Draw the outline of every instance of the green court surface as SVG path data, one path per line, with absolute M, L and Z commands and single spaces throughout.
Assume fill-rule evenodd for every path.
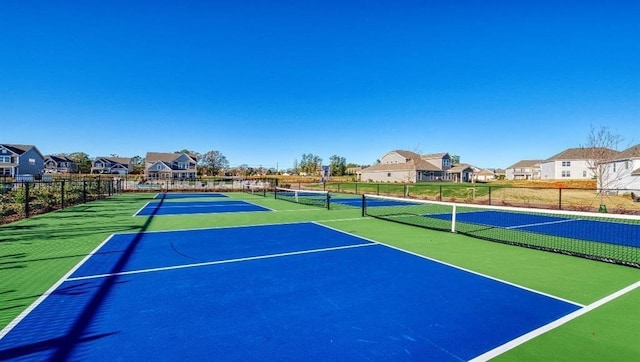
M 244 200 L 274 210 L 269 212 L 258 212 L 154 216 L 132 216 L 153 198 L 153 194 L 125 194 L 42 215 L 0 227 L 0 329 L 5 327 L 102 242 L 113 233 L 265 224 L 306 221 L 314 221 L 337 229 L 479 273 L 584 305 L 586 312 L 513 346 L 497 356 L 495 360 L 512 361 L 535 360 L 573 361 L 638 360 L 640 353 L 640 288 L 631 289 L 619 295 L 615 294 L 640 281 L 640 269 L 485 241 L 451 233 L 434 231 L 363 217 L 359 208 L 341 208 L 329 210 L 249 194 L 228 193 L 229 199 Z

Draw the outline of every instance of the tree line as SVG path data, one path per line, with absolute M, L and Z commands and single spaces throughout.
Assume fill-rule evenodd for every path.
M 215 150 L 202 153 L 187 149 L 182 149 L 174 153 L 185 153 L 197 160 L 197 165 L 198 175 L 207 176 L 246 176 L 273 175 L 285 173 L 294 174 L 320 175 L 322 170 L 323 162 L 322 158 L 312 153 L 303 153 L 299 162 L 297 158 L 293 162 L 293 167 L 280 170 L 272 167 L 253 167 L 246 164 L 242 164 L 231 168 L 229 162 L 222 152 Z M 83 152 L 61 153 L 59 156 L 66 156 L 78 165 L 78 173 L 87 174 L 91 173 L 92 160 L 88 154 Z M 354 164 L 348 164 L 345 157 L 334 155 L 329 158 L 329 176 L 343 176 L 347 174 L 347 169 L 353 167 L 358 167 Z M 132 174 L 143 174 L 146 161 L 144 157 L 138 156 L 130 157 L 130 162 L 133 167 Z M 115 158 L 120 157 L 116 153 L 109 156 Z

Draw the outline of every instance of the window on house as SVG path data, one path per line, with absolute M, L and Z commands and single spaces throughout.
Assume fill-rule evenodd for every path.
M 387 177 L 391 177 L 391 173 L 387 173 Z
M 613 163 L 613 172 L 616 172 L 616 163 Z
M 30 165 L 34 165 L 36 164 L 36 160 L 32 158 L 29 158 L 28 161 Z
M 0 175 L 6 176 L 10 176 L 11 174 L 11 169 L 9 168 L 0 168 Z
M 443 159 L 443 166 L 448 166 L 450 163 L 450 159 L 445 159 L 447 158 Z
M 570 171 L 562 171 L 561 173 L 561 177 L 571 177 L 570 175 Z
M 571 161 L 562 161 L 562 166 L 565 167 L 570 167 L 571 165 Z
M 10 163 L 11 161 L 11 157 L 9 156 L 0 156 L 0 163 Z
M 587 176 L 587 172 L 585 169 L 583 172 L 583 177 L 586 178 Z

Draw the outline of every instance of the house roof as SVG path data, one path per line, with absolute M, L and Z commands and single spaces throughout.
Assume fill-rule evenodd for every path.
M 620 160 L 624 160 L 640 158 L 640 144 L 637 144 L 637 145 L 630 147 L 627 149 L 619 153 L 620 154 L 616 157 Z
M 522 160 L 508 167 L 507 168 L 509 169 L 518 168 L 539 166 L 539 164 L 544 161 L 542 160 Z
M 76 162 L 67 156 L 63 155 L 47 155 L 46 154 L 45 159 L 51 159 L 55 161 L 56 162 Z
M 107 160 L 113 163 L 117 163 L 125 165 L 127 165 L 130 163 L 131 159 L 132 158 L 114 157 L 106 157 L 102 156 L 100 157 L 96 157 L 95 160 L 97 160 L 102 159 Z
M 488 169 L 482 169 L 476 174 L 481 175 L 487 176 L 486 175 L 490 176 L 494 176 L 495 174 L 496 173 Z
M 183 154 L 188 156 L 195 161 L 197 160 L 196 156 L 185 153 L 171 153 L 151 152 L 147 152 L 145 159 L 146 163 L 152 163 L 156 161 L 161 161 L 171 163 Z
M 446 171 L 449 173 L 460 173 L 468 169 L 473 169 L 471 170 L 475 171 L 474 167 L 468 164 L 458 164 Z
M 36 147 L 32 145 L 8 144 L 0 144 L 0 146 L 2 146 L 19 155 L 20 155 L 30 150 L 30 149 Z
M 605 159 L 610 159 L 619 152 L 608 148 L 600 147 L 588 147 L 586 148 L 582 147 L 580 148 L 570 148 L 563 151 L 545 160 L 544 162 L 548 162 L 560 160 L 582 160 Z
M 428 154 L 420 155 L 421 158 L 430 159 L 438 158 L 440 159 L 449 154 L 447 153 L 436 153 L 432 154 Z

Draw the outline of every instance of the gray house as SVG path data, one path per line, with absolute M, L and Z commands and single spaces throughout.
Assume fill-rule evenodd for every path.
M 23 175 L 30 175 L 32 178 L 41 176 L 44 168 L 44 157 L 40 151 L 35 146 L 30 145 L 0 144 L 0 176 L 11 177 L 17 177 Z
M 195 179 L 197 175 L 197 160 L 196 156 L 185 153 L 170 153 L 148 152 L 145 158 L 145 171 L 144 169 L 145 178 L 155 180 L 180 180 Z
M 446 153 L 420 155 L 414 152 L 399 150 L 394 150 L 384 155 L 378 164 L 365 168 L 360 171 L 360 178 L 362 181 L 385 182 L 416 183 L 415 182 L 427 181 L 450 180 L 452 175 L 446 171 L 452 168 L 450 155 Z
M 91 172 L 93 174 L 122 174 L 122 175 L 131 173 L 133 169 L 133 165 L 131 163 L 131 158 L 113 157 L 96 157 L 92 163 Z
M 46 155 L 44 162 L 44 173 L 77 173 L 79 169 L 77 163 L 73 160 L 66 156 L 62 155 Z

